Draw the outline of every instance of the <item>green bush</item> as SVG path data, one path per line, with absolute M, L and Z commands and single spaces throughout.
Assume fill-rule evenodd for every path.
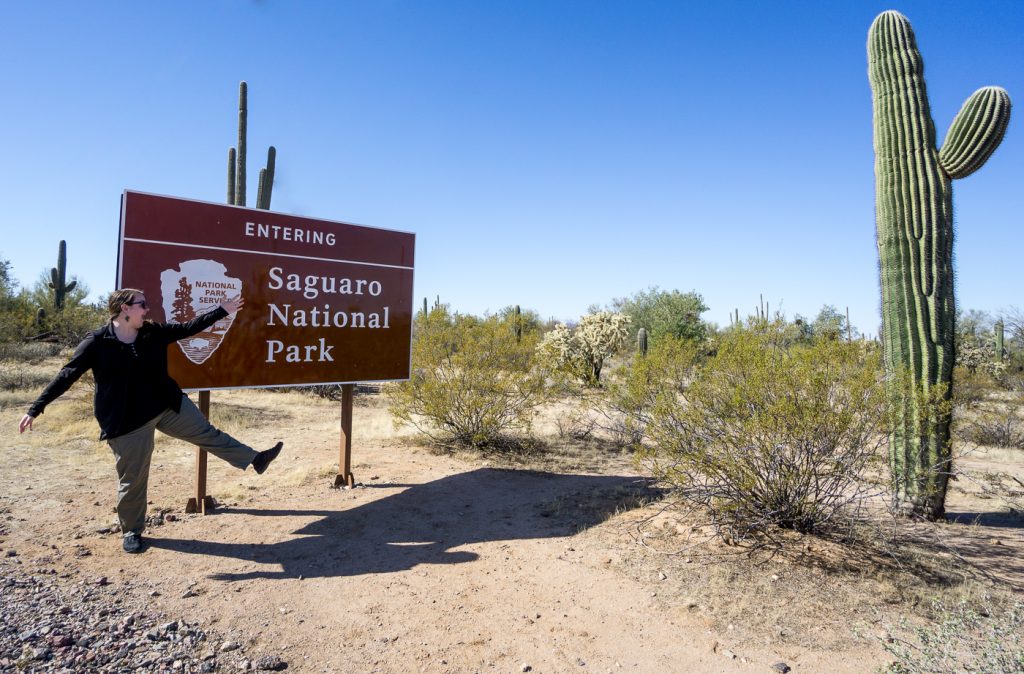
M 715 355 L 693 375 L 693 380 L 681 390 L 661 390 L 649 416 L 648 432 L 653 444 L 640 454 L 655 476 L 675 488 L 682 500 L 705 511 L 718 532 L 739 544 L 757 544 L 777 526 L 807 532 L 825 529 L 862 502 L 872 489 L 863 479 L 869 467 L 881 459 L 880 449 L 884 441 L 885 398 L 878 352 L 855 344 L 820 339 L 805 345 L 781 346 L 782 323 L 766 324 L 756 330 L 739 329 L 722 335 Z
M 416 319 L 412 349 L 412 375 L 409 381 L 389 386 L 388 395 L 391 411 L 397 421 L 410 423 L 436 441 L 453 442 L 480 447 L 497 444 L 503 433 L 512 430 L 529 431 L 536 408 L 547 400 L 544 377 L 532 366 L 537 335 L 526 333 L 518 342 L 510 323 L 497 317 L 480 318 L 450 314 L 444 306 L 434 308 L 426 317 L 419 313 Z
M 701 352 L 698 344 L 691 340 L 665 336 L 650 348 L 646 356 L 637 355 L 617 370 L 606 386 L 606 393 L 598 398 L 597 410 L 604 422 L 602 426 L 617 444 L 637 448 L 645 439 L 654 407 L 659 398 L 674 398 L 683 392 L 692 377 Z
M 661 338 L 670 337 L 699 342 L 707 338 L 707 326 L 699 317 L 708 310 L 701 295 L 694 291 L 683 293 L 677 290 L 663 291 L 654 286 L 645 291 L 640 291 L 627 298 L 618 298 L 612 301 L 613 308 L 618 312 L 631 317 L 631 328 L 635 331 L 642 327 L 646 329 L 652 342 L 656 344 Z

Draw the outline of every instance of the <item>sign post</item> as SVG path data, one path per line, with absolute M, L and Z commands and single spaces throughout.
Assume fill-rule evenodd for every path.
M 410 374 L 415 234 L 220 204 L 127 191 L 122 196 L 117 285 L 145 290 L 151 307 L 150 320 L 181 323 L 219 305 L 226 298 L 241 294 L 247 301 L 244 309 L 168 349 L 168 367 L 171 375 L 185 390 L 343 384 L 341 453 L 336 483 L 354 484 L 350 462 L 353 383 L 407 380 Z M 205 450 L 197 454 L 196 496 L 189 503 L 202 513 L 213 502 L 206 493 Z M 209 392 L 199 397 L 208 415 Z
M 339 459 L 339 472 L 336 476 L 334 484 L 335 488 L 343 486 L 352 487 L 356 484 L 351 469 L 352 423 L 353 394 L 354 384 L 343 384 L 342 389 L 341 416 L 341 435 Z

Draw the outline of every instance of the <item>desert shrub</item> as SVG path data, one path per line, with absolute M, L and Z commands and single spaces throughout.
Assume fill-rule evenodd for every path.
M 910 630 L 912 636 L 883 641 L 883 646 L 889 654 L 896 658 L 884 671 L 890 674 L 957 674 L 962 672 L 1015 673 L 1024 672 L 1024 650 L 1021 646 L 1021 635 L 1024 630 L 1024 604 L 1019 603 L 1003 608 L 977 610 L 963 603 L 950 607 L 937 601 L 932 604 L 933 622 L 925 626 Z
M 664 337 L 668 337 L 699 342 L 706 338 L 708 326 L 699 317 L 708 310 L 701 295 L 694 291 L 683 293 L 677 290 L 663 291 L 654 286 L 645 291 L 640 291 L 627 298 L 620 298 L 613 300 L 612 305 L 618 312 L 631 318 L 631 328 L 635 331 L 642 327 L 646 329 L 653 344 Z
M 537 347 L 537 355 L 542 365 L 552 372 L 566 374 L 589 386 L 599 386 L 604 362 L 621 347 L 628 335 L 630 319 L 626 315 L 604 311 L 599 311 L 582 317 L 574 330 L 561 323 L 546 334 Z
M 34 363 L 56 356 L 62 351 L 63 347 L 59 343 L 45 342 L 28 342 L 14 341 L 12 342 L 0 342 L 0 361 L 14 361 Z
M 51 381 L 56 372 L 51 370 L 34 367 L 32 363 L 9 360 L 2 360 L 0 364 L 0 391 L 22 391 L 38 393 Z
M 598 397 L 595 405 L 603 430 L 609 433 L 613 441 L 622 446 L 638 447 L 644 440 L 655 404 L 659 398 L 677 396 L 682 393 L 691 378 L 701 352 L 698 344 L 691 340 L 665 336 L 653 345 L 646 356 L 635 356 L 616 371 L 607 384 L 605 394 Z
M 864 502 L 872 488 L 864 478 L 868 468 L 881 459 L 880 450 L 884 441 L 885 398 L 878 352 L 839 341 L 817 340 L 808 345 L 780 346 L 777 326 L 767 324 L 758 330 L 736 330 L 722 336 L 716 353 L 681 391 L 668 388 L 660 393 L 650 413 L 648 432 L 653 444 L 640 453 L 654 475 L 675 488 L 681 500 L 706 512 L 719 534 L 738 544 L 758 545 L 770 539 L 775 526 L 809 532 L 827 529 Z
M 1012 391 L 1024 391 L 1024 350 L 1017 350 L 1008 352 L 1005 362 L 1006 367 L 999 376 L 999 380 L 1004 389 Z
M 969 442 L 985 446 L 1024 449 L 1024 420 L 1018 404 L 997 404 L 989 407 L 976 409 L 959 420 L 956 427 L 959 436 Z
M 496 317 L 480 318 L 450 314 L 444 306 L 437 307 L 426 316 L 417 315 L 412 348 L 412 375 L 409 381 L 389 386 L 387 392 L 391 411 L 397 422 L 407 422 L 437 441 L 456 442 L 479 447 L 496 444 L 504 432 L 511 430 L 529 431 L 536 408 L 546 401 L 545 379 L 532 364 L 537 338 L 526 334 L 518 342 L 509 323 Z

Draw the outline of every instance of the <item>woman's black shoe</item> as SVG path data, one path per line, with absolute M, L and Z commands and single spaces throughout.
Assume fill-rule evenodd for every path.
M 263 474 L 270 464 L 279 454 L 283 446 L 283 442 L 278 442 L 275 446 L 267 450 L 258 453 L 251 463 L 257 474 Z

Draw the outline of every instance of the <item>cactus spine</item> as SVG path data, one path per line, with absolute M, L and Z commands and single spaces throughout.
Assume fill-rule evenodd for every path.
M 51 269 L 51 281 L 48 285 L 54 292 L 54 303 L 55 309 L 59 311 L 63 309 L 67 293 L 72 292 L 77 285 L 77 281 L 66 282 L 66 242 L 62 239 L 59 244 L 57 267 Z
M 873 94 L 877 244 L 879 253 L 882 300 L 882 336 L 888 387 L 894 414 L 890 434 L 889 458 L 897 507 L 932 518 L 942 517 L 949 474 L 952 466 L 949 417 L 954 349 L 953 238 L 952 179 L 968 176 L 985 162 L 1001 141 L 1009 119 L 1010 101 L 1006 91 L 992 86 L 980 89 L 970 96 L 952 123 L 941 151 L 936 149 L 936 137 L 923 76 L 923 64 L 909 20 L 897 11 L 885 11 L 874 20 L 868 35 L 869 78 Z
M 645 328 L 641 327 L 638 331 L 637 336 L 637 353 L 642 357 L 646 357 L 648 350 L 648 334 Z
M 246 206 L 246 171 L 247 149 L 247 83 L 243 80 L 239 86 L 238 141 L 237 148 L 229 148 L 228 160 L 227 203 L 239 206 Z M 268 150 L 267 167 L 260 170 L 258 183 L 256 208 L 269 210 L 270 206 L 276 159 L 276 149 L 271 145 Z

